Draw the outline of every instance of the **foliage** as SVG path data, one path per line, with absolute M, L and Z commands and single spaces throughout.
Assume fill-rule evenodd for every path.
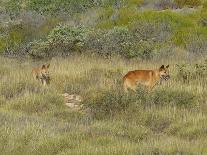
M 46 1 L 38 0 L 32 0 L 28 1 L 24 0 L 10 0 L 5 2 L 5 7 L 6 5 L 7 12 L 14 16 L 18 15 L 21 12 L 26 10 L 30 10 L 35 11 L 41 14 L 57 14 L 61 12 L 66 12 L 70 13 L 70 12 L 74 13 L 78 12 L 82 12 L 89 8 L 90 8 L 94 5 L 92 0 L 77 0 L 79 1 L 73 0 L 68 1 L 66 0 L 57 1 L 55 0 L 44 0 Z
M 35 58 L 42 58 L 55 56 L 60 55 L 67 55 L 74 52 L 81 52 L 84 45 L 87 34 L 88 33 L 86 29 L 82 29 L 76 28 L 60 25 L 53 29 L 47 37 L 45 41 L 40 40 L 31 43 L 31 48 L 29 52 L 29 55 Z
M 125 44 L 129 43 L 133 40 L 133 36 L 130 33 L 127 27 L 116 27 L 108 31 L 98 31 L 98 33 L 94 32 L 95 33 L 90 35 L 92 36 L 89 36 L 88 44 L 89 50 L 97 51 L 97 53 L 103 56 L 119 55 L 123 55 L 127 54 L 128 51 L 127 50 L 124 46 Z
M 200 54 L 206 53 L 206 40 L 205 42 L 207 35 L 207 29 L 202 27 L 196 27 L 192 28 L 182 29 L 179 31 L 175 33 L 174 38 L 173 38 L 176 44 L 181 45 L 182 45 L 191 53 L 199 55 Z M 191 32 L 193 33 L 188 33 Z
M 185 6 L 193 7 L 197 7 L 197 6 L 201 5 L 201 0 L 174 0 L 175 2 L 178 6 L 178 7 L 183 8 Z
M 203 61 L 205 62 L 202 62 L 194 64 L 177 64 L 177 70 L 178 70 L 177 74 L 178 78 L 183 79 L 181 80 L 185 83 L 189 83 L 192 79 L 198 79 L 198 80 L 203 78 L 207 76 L 207 60 Z
M 155 6 L 156 8 L 164 10 L 167 9 L 176 9 L 178 7 L 174 1 L 175 0 L 161 0 L 157 2 L 156 1 Z
M 161 105 L 168 105 L 173 106 L 188 107 L 188 108 L 197 106 L 198 103 L 195 101 L 200 97 L 195 95 L 190 92 L 188 92 L 180 90 L 155 90 L 149 94 L 147 94 L 146 90 L 141 87 L 138 87 L 136 93 L 132 93 L 126 94 L 121 90 L 118 89 L 105 92 L 100 92 L 98 97 L 96 98 L 91 99 L 86 102 L 88 106 L 93 114 L 97 119 L 104 119 L 107 117 L 113 117 L 119 113 L 129 110 L 129 108 L 135 108 L 139 105 L 141 104 L 145 106 L 154 105 L 160 106 Z
M 25 59 L 23 60 L 0 57 L 0 118 L 1 122 L 0 127 L 0 149 L 2 154 L 42 154 L 46 155 L 55 154 L 96 154 L 101 152 L 104 154 L 153 154 L 154 152 L 168 154 L 183 152 L 187 154 L 206 153 L 206 135 L 205 126 L 207 118 L 206 112 L 206 76 L 202 75 L 199 80 L 194 78 L 190 79 L 191 85 L 181 82 L 179 77 L 176 75 L 177 69 L 172 66 L 170 73 L 172 78 L 161 85 L 157 85 L 150 93 L 143 87 L 138 87 L 136 93 L 130 91 L 127 95 L 122 88 L 122 78 L 125 73 L 132 69 L 139 68 L 156 68 L 161 61 L 171 62 L 167 59 L 156 61 L 128 61 L 114 57 L 110 59 L 105 59 L 91 55 L 78 55 L 65 58 L 56 57 L 50 60 L 50 64 L 51 83 L 48 87 L 44 87 L 31 76 L 31 69 L 35 66 L 39 66 L 45 63 L 49 63 L 44 60 L 40 61 L 36 61 Z M 83 98 L 84 107 L 79 111 L 74 111 L 64 105 L 64 99 L 60 94 L 66 92 L 72 94 L 80 94 Z M 175 57 L 173 63 L 181 64 Z

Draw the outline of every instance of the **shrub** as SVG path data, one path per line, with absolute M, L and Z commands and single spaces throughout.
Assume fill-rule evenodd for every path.
M 197 106 L 199 97 L 191 92 L 188 92 L 184 90 L 170 89 L 155 89 L 151 92 L 147 94 L 147 90 L 143 87 L 138 86 L 136 93 L 129 91 L 128 95 L 122 91 L 124 90 L 118 88 L 107 91 L 101 91 L 97 93 L 95 97 L 88 97 L 86 101 L 85 100 L 85 105 L 91 109 L 91 113 L 93 114 L 95 118 L 100 119 L 107 118 L 105 117 L 110 117 L 122 112 L 128 111 L 128 109 L 133 109 L 135 110 L 140 104 L 147 107 L 150 106 L 155 105 L 160 106 L 158 105 L 164 106 L 162 105 L 172 106 L 187 107 L 189 108 Z
M 191 107 L 191 106 L 195 107 L 197 105 L 197 101 L 198 97 L 195 95 L 193 93 L 181 90 L 163 90 L 158 91 L 160 90 L 154 92 L 149 100 L 151 103 L 161 105 L 175 105 L 183 107 Z
M 133 38 L 128 28 L 124 27 L 116 27 L 112 29 L 107 31 L 100 31 L 92 33 L 89 37 L 89 39 L 87 43 L 89 50 L 95 50 L 99 55 L 107 57 L 113 55 L 124 55 L 127 51 L 127 50 L 124 46 L 125 44 L 130 42 Z
M 40 41 L 35 41 L 31 43 L 31 48 L 29 52 L 29 55 L 35 58 L 39 58 L 50 57 L 60 55 L 68 55 L 75 52 L 82 52 L 84 46 L 88 31 L 85 29 L 60 25 L 53 29 L 47 37 L 45 41 L 39 40 Z
M 167 9 L 176 9 L 177 7 L 177 6 L 174 2 L 173 0 L 161 0 L 157 2 L 156 1 L 155 6 L 156 8 L 164 10 Z
M 95 6 L 94 2 L 91 0 L 78 0 L 80 1 L 72 0 L 69 1 L 65 0 L 58 1 L 54 0 L 44 0 L 46 1 L 38 0 L 31 0 L 28 2 L 26 2 L 21 0 L 15 1 L 17 0 L 8 0 L 10 1 L 6 1 L 5 4 L 7 12 L 14 16 L 18 15 L 19 13 L 26 10 L 30 10 L 35 11 L 42 14 L 57 14 L 62 12 L 73 13 L 78 13 L 86 11 L 87 9 L 92 7 Z
M 84 42 L 87 36 L 87 30 L 82 28 L 78 28 L 66 26 L 59 25 L 61 26 L 58 26 L 51 31 L 47 38 L 49 43 L 54 47 L 55 47 L 59 46 L 60 48 L 65 49 L 65 46 L 67 46 L 70 48 L 67 50 L 79 50 L 84 44 Z
M 166 18 L 173 18 L 171 14 L 163 14 L 157 15 L 159 14 L 152 15 L 150 11 L 149 14 L 149 15 L 142 13 L 144 14 L 139 16 L 141 17 L 137 17 L 138 19 L 139 20 L 130 24 L 130 30 L 137 36 L 135 37 L 144 40 L 150 39 L 154 39 L 154 41 L 160 42 L 169 40 L 172 36 L 173 31 L 173 27 L 174 21 L 170 21 Z
M 206 41 L 205 41 L 207 37 L 207 32 L 205 28 L 203 27 L 197 26 L 195 26 L 191 28 L 183 28 L 178 31 L 174 34 L 173 40 L 176 45 L 180 45 L 186 48 L 189 53 L 192 54 L 198 54 L 196 55 L 204 54 L 206 53 L 206 49 L 207 45 Z M 189 33 L 190 32 L 192 33 Z
M 152 40 L 150 40 L 144 41 L 142 40 L 136 43 L 136 42 L 127 43 L 123 44 L 123 46 L 125 49 L 125 53 L 122 54 L 127 58 L 135 58 L 135 57 L 148 60 L 149 59 L 153 58 L 155 55 L 155 51 L 157 50 L 155 50 L 157 47 L 159 45 Z
M 197 7 L 197 6 L 201 5 L 201 0 L 174 0 L 176 4 L 177 4 L 179 8 L 183 8 L 185 6 L 193 7 Z
M 129 101 L 131 101 L 130 97 L 128 97 L 120 90 L 113 90 L 109 91 L 102 91 L 97 94 L 95 98 L 94 96 L 90 98 L 89 98 L 84 102 L 86 102 L 86 106 L 90 108 L 91 109 L 91 113 L 93 114 L 95 118 L 99 119 L 103 119 L 105 117 L 109 117 L 114 116 L 117 112 L 124 111 L 129 107 Z
M 114 27 L 113 29 L 107 30 L 91 31 L 90 35 L 88 36 L 89 38 L 87 41 L 87 49 L 105 57 L 109 57 L 113 55 L 118 55 L 122 56 L 126 58 L 131 58 L 138 57 L 142 59 L 149 59 L 153 57 L 155 53 L 155 49 L 159 47 L 161 40 L 152 37 L 158 35 L 154 35 L 150 37 L 143 36 L 134 29 L 130 30 L 126 27 Z
M 189 36 L 189 40 L 187 40 L 185 44 L 186 48 L 190 53 L 198 55 L 205 54 L 207 53 L 207 43 L 206 41 L 207 37 L 200 35 L 193 35 L 195 34 Z
M 31 56 L 33 58 L 44 58 L 54 56 L 57 54 L 52 52 L 54 51 L 50 50 L 50 47 L 51 49 L 49 42 L 40 40 L 37 41 L 34 41 L 30 43 L 30 48 L 28 52 L 29 56 Z
M 199 79 L 201 79 L 207 76 L 207 60 L 204 60 L 206 61 L 200 63 L 194 64 L 177 64 L 177 75 L 178 79 L 182 79 L 183 82 L 188 83 L 191 81 Z

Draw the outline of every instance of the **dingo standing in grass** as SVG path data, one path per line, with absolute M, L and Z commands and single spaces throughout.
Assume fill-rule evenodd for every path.
M 49 69 L 50 64 L 46 65 L 42 65 L 42 66 L 37 68 L 33 68 L 32 71 L 34 78 L 40 81 L 41 81 L 41 83 L 45 86 L 49 84 L 50 82 L 50 78 L 48 69 Z
M 165 79 L 163 80 L 168 80 L 170 78 L 168 69 L 169 67 L 169 65 L 166 66 L 166 68 L 163 64 L 159 69 L 153 70 L 138 70 L 130 71 L 123 77 L 124 83 L 124 89 L 126 93 L 129 90 L 127 89 L 131 89 L 135 92 L 138 84 L 144 85 L 148 87 L 148 90 L 151 90 L 160 80 Z

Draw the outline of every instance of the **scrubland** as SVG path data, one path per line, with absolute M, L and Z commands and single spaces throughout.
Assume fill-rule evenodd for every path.
M 0 4 L 0 120 L 0 155 L 49 155 L 56 154 L 60 155 L 77 154 L 118 154 L 207 154 L 207 88 L 207 17 L 207 2 L 203 0 L 127 0 L 103 0 L 99 1 L 85 0 L 65 0 L 59 1 L 49 0 L 45 1 L 41 0 L 20 1 L 12 0 L 2 0 Z M 169 66 L 170 80 L 164 81 L 150 92 L 147 92 L 145 87 L 137 86 L 137 92 L 124 93 L 122 77 L 130 70 L 141 69 L 156 69 L 164 64 Z M 45 87 L 32 77 L 32 68 L 50 63 L 51 84 Z M 83 108 L 78 111 L 68 108 L 64 103 L 63 93 L 75 94 L 83 96 Z

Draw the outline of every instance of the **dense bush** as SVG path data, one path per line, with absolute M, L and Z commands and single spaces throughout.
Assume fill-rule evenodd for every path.
M 40 13 L 47 7 L 51 9 L 53 13 L 60 10 L 53 10 L 59 2 L 55 2 L 52 0 L 45 1 L 45 8 L 42 6 L 44 2 L 38 3 L 32 1 L 27 3 L 22 1 L 17 2 L 12 0 L 7 3 L 6 7 L 11 7 L 11 9 L 14 5 L 19 12 L 14 21 L 10 22 L 8 27 L 1 27 L 0 31 L 3 37 L 0 37 L 0 51 L 10 54 L 21 55 L 29 55 L 34 58 L 40 58 L 51 57 L 59 55 L 68 55 L 75 53 L 92 52 L 105 57 L 109 57 L 113 55 L 120 55 L 126 58 L 133 58 L 150 59 L 157 55 L 158 58 L 160 49 L 167 47 L 182 46 L 190 53 L 199 54 L 205 54 L 207 33 L 205 27 L 205 11 L 199 12 L 198 15 L 194 13 L 187 15 L 171 11 L 146 11 L 138 12 L 136 7 L 143 2 L 131 0 L 129 1 L 91 1 L 86 3 L 91 3 L 86 7 L 97 6 L 102 7 L 99 12 L 95 9 L 91 12 L 87 12 L 87 15 L 81 14 L 73 14 L 74 16 L 68 14 L 53 16 L 54 17 Z M 93 28 L 88 25 L 81 25 L 81 20 L 91 14 L 96 14 L 97 17 L 94 21 Z M 66 5 L 65 7 L 77 5 L 81 2 L 70 1 L 72 2 L 62 2 Z M 174 4 L 174 1 L 158 1 L 160 5 L 168 5 Z M 64 23 L 58 26 L 56 26 L 60 23 Z M 71 16 L 70 20 L 66 19 Z M 85 4 L 85 0 L 81 4 Z M 65 23 L 71 26 L 66 26 Z M 194 33 L 189 33 L 190 30 Z M 114 5 L 121 5 L 118 7 Z M 202 23 L 202 25 L 197 24 Z
M 116 27 L 108 31 L 93 31 L 89 37 L 89 39 L 87 43 L 89 50 L 95 51 L 99 54 L 103 56 L 109 56 L 117 54 L 118 55 L 127 55 L 128 49 L 127 47 L 126 49 L 126 44 L 130 43 L 133 41 L 133 37 L 130 31 L 125 27 Z
M 55 56 L 60 55 L 67 55 L 74 52 L 82 52 L 83 48 L 87 35 L 88 31 L 85 29 L 72 27 L 66 26 L 57 26 L 57 27 L 53 29 L 47 37 L 45 41 L 39 40 L 40 41 L 35 41 L 31 43 L 31 48 L 29 52 L 29 55 L 35 58 L 42 58 Z
M 110 30 L 99 30 L 78 28 L 67 26 L 59 26 L 54 29 L 51 32 L 48 36 L 45 41 L 39 40 L 40 41 L 35 41 L 31 43 L 31 48 L 29 52 L 29 55 L 35 58 L 42 58 L 60 55 L 68 55 L 74 53 L 80 53 L 89 51 L 95 53 L 104 57 L 110 57 L 114 55 L 119 55 L 128 58 L 138 57 L 144 59 L 149 59 L 153 57 L 155 49 L 159 47 L 159 39 L 151 38 L 146 40 L 142 40 L 143 36 L 134 32 L 134 34 L 126 27 L 116 27 Z

